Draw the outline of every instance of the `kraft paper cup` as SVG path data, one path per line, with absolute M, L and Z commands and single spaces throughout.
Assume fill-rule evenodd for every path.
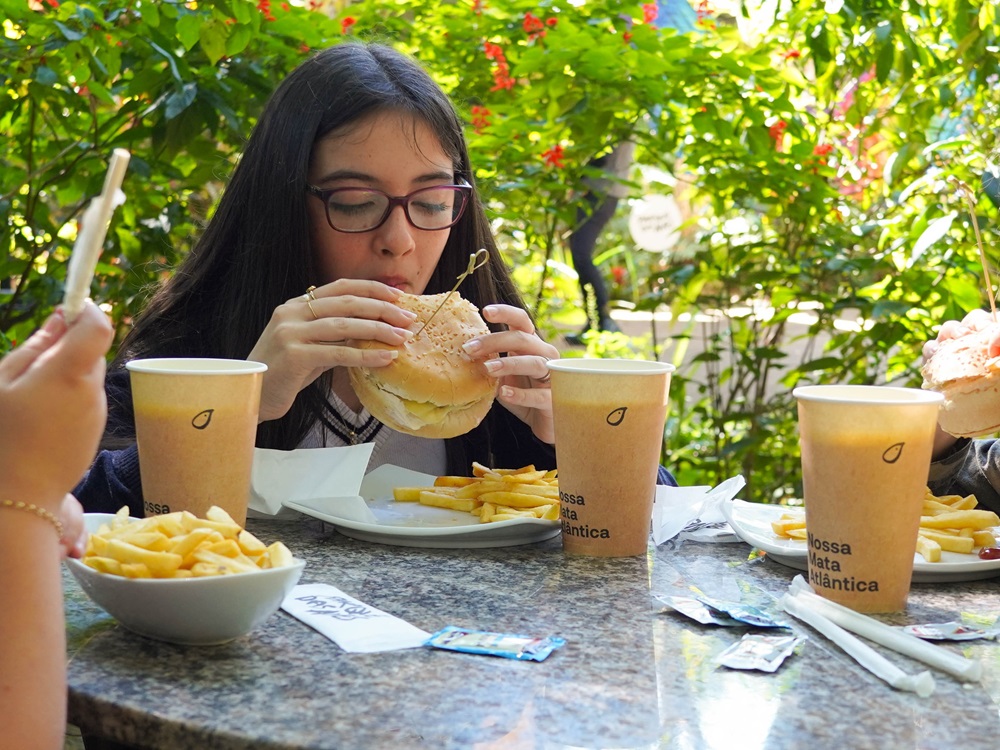
M 132 360 L 125 365 L 130 372 L 145 514 L 151 516 L 185 509 L 201 517 L 213 504 L 223 508 L 241 525 L 245 525 L 263 374 L 267 368 L 265 364 L 241 360 L 186 358 Z
M 664 430 L 672 365 L 659 362 L 616 359 L 563 359 L 549 362 L 556 442 L 563 548 L 567 553 L 598 556 L 632 556 L 646 553 Z
M 808 544 L 808 580 L 819 595 L 863 613 L 895 612 L 905 609 L 911 579 L 919 525 L 942 394 L 917 389 L 874 386 L 803 386 L 792 391 L 797 400 Z

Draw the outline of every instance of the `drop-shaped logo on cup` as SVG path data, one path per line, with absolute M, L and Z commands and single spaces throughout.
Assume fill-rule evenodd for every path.
M 606 420 L 609 425 L 614 426 L 620 425 L 623 421 L 628 407 L 619 407 L 608 414 Z
M 191 424 L 195 429 L 202 430 L 207 428 L 211 422 L 212 416 L 214 412 L 214 409 L 207 409 L 200 412 L 192 419 Z
M 885 463 L 892 464 L 899 460 L 905 443 L 901 442 L 892 445 L 883 452 L 882 459 Z

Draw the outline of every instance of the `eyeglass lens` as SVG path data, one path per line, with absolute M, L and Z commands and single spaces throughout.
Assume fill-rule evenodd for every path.
M 416 191 L 402 198 L 394 199 L 379 191 L 359 188 L 338 189 L 327 197 L 327 212 L 330 225 L 341 231 L 353 232 L 368 231 L 380 225 L 388 215 L 391 203 L 402 204 L 411 223 L 418 229 L 433 230 L 449 227 L 457 221 L 466 203 L 466 192 L 453 186 L 435 186 Z

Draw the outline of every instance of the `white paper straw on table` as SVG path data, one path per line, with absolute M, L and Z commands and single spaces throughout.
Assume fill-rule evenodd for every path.
M 120 190 L 131 155 L 127 150 L 118 148 L 113 152 L 101 194 L 90 202 L 82 217 L 82 230 L 78 233 L 67 272 L 63 305 L 63 313 L 68 323 L 72 323 L 83 309 L 103 245 L 114 208 L 125 199 Z
M 781 607 L 788 613 L 805 622 L 840 647 L 860 665 L 896 689 L 913 692 L 922 697 L 928 697 L 934 692 L 935 686 L 932 675 L 927 671 L 914 675 L 908 674 L 890 662 L 854 636 L 831 621 L 815 610 L 799 596 L 790 593 L 784 595 L 781 600 Z
M 961 680 L 971 682 L 979 681 L 983 675 L 981 662 L 971 660 L 938 646 L 917 638 L 816 594 L 802 576 L 796 576 L 789 588 L 790 593 L 794 596 L 808 602 L 811 607 L 841 627 L 879 644 L 950 674 Z

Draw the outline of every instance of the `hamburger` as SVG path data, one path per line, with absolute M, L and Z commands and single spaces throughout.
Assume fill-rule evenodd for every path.
M 971 331 L 961 336 L 943 341 L 922 366 L 923 388 L 941 393 L 945 398 L 939 416 L 939 425 L 946 432 L 957 437 L 977 437 L 1000 431 L 1000 357 L 995 349 L 991 352 L 991 344 L 998 334 L 997 324 L 991 324 L 980 330 Z
M 418 318 L 408 327 L 415 335 L 401 347 L 395 347 L 376 341 L 367 340 L 358 343 L 360 349 L 398 349 L 398 357 L 387 366 L 374 368 L 359 367 L 349 368 L 352 386 L 364 407 L 381 422 L 400 432 L 428 438 L 451 438 L 466 433 L 478 425 L 490 410 L 496 395 L 498 380 L 490 375 L 482 363 L 471 360 L 461 347 L 470 339 L 491 332 L 475 307 L 456 292 L 451 294 L 421 295 L 402 294 L 395 304 L 416 314 Z M 443 301 L 444 306 L 434 314 Z

